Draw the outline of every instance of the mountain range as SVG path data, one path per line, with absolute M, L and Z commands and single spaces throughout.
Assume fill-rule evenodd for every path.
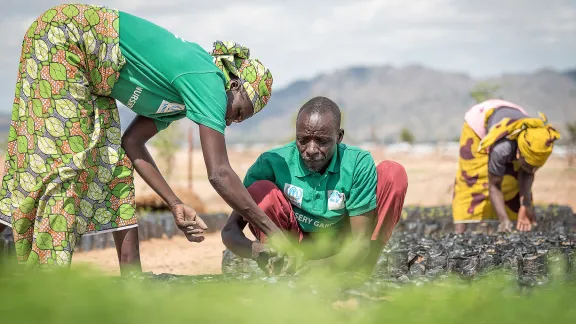
M 417 65 L 399 67 L 383 66 L 350 67 L 319 75 L 307 80 L 298 80 L 281 89 L 275 89 L 266 108 L 252 118 L 240 124 L 233 125 L 226 130 L 227 141 L 231 143 L 282 142 L 293 139 L 295 116 L 298 110 L 306 101 L 315 96 L 325 96 L 335 101 L 343 112 L 343 126 L 346 132 L 345 141 L 352 144 L 370 141 L 385 143 L 398 141 L 401 130 L 405 127 L 413 134 L 417 142 L 449 141 L 457 139 L 462 126 L 464 114 L 475 102 L 469 94 L 480 82 L 496 86 L 495 97 L 511 101 L 522 106 L 533 116 L 539 111 L 544 112 L 551 123 L 564 133 L 566 121 L 576 121 L 576 70 L 562 71 L 543 69 L 529 73 L 504 74 L 499 76 L 481 79 L 474 78 L 464 73 L 441 71 Z M 124 129 L 135 115 L 125 107 L 120 107 L 121 118 Z M 0 132 L 7 133 L 10 115 L 5 112 L 0 118 Z M 183 125 L 190 123 L 177 123 Z
M 267 107 L 256 116 L 227 130 L 227 136 L 234 140 L 257 141 L 264 139 L 276 141 L 292 137 L 294 132 L 294 116 L 303 103 L 315 96 L 327 96 L 339 105 L 343 113 L 343 124 L 348 142 L 391 142 L 398 141 L 401 130 L 406 127 L 414 136 L 417 142 L 449 141 L 458 138 L 462 126 L 464 113 L 476 102 L 469 94 L 478 84 L 483 83 L 496 86 L 495 97 L 513 102 L 524 107 L 529 114 L 536 116 L 538 111 L 544 112 L 551 123 L 562 131 L 567 121 L 576 121 L 576 70 L 563 72 L 545 69 L 529 73 L 509 74 L 483 79 L 475 79 L 466 74 L 440 71 L 417 65 L 398 68 L 390 66 L 368 67 L 353 67 L 318 76 L 309 80 L 297 81 L 273 94 Z

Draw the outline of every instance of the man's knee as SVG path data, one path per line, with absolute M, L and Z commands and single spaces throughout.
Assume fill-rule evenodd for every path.
M 378 164 L 377 169 L 378 183 L 378 187 L 384 187 L 389 188 L 391 194 L 396 194 L 405 195 L 407 191 L 408 185 L 408 177 L 405 168 L 399 163 L 394 161 L 386 160 Z
M 267 197 L 282 195 L 282 193 L 278 187 L 272 182 L 268 180 L 259 180 L 251 184 L 247 189 L 249 193 L 257 204 L 260 204 Z

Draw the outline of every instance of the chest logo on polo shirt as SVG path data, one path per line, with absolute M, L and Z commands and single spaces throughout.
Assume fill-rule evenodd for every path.
M 344 193 L 342 193 L 336 190 L 330 190 L 327 192 L 328 196 L 328 209 L 331 210 L 337 210 L 345 208 L 345 197 Z
M 303 196 L 303 189 L 294 185 L 286 183 L 284 189 L 284 193 L 291 202 L 295 205 L 300 208 L 302 204 Z
M 164 100 L 163 100 L 158 109 L 156 113 L 159 114 L 163 113 L 167 113 L 181 111 L 185 110 L 185 105 L 176 103 L 171 103 Z

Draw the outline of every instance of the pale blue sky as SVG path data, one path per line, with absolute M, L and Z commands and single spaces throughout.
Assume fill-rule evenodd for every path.
M 252 55 L 271 68 L 277 89 L 299 78 L 311 78 L 317 74 L 352 65 L 390 64 L 398 66 L 414 63 L 443 70 L 464 72 L 479 77 L 511 72 L 529 72 L 543 67 L 561 70 L 576 67 L 576 0 L 381 0 L 293 0 L 192 1 L 176 0 L 102 0 L 93 2 L 106 5 L 138 15 L 157 23 L 188 40 L 197 42 L 209 50 L 214 39 L 235 40 L 251 48 Z M 0 95 L 4 98 L 6 109 L 10 110 L 11 99 L 5 98 L 12 95 L 23 34 L 33 20 L 52 5 L 69 2 L 54 0 L 4 0 L 0 22 Z

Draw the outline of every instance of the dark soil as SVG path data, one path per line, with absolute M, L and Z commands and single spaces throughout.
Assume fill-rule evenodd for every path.
M 453 274 L 461 277 L 466 280 L 472 280 L 494 271 L 503 271 L 516 277 L 520 286 L 531 286 L 545 284 L 551 272 L 560 270 L 565 278 L 574 278 L 576 270 L 576 217 L 570 208 L 565 206 L 550 205 L 536 208 L 538 225 L 535 231 L 528 233 L 517 233 L 503 234 L 495 233 L 496 224 L 471 226 L 469 232 L 457 235 L 453 233 L 450 207 L 423 208 L 417 207 L 405 207 L 403 217 L 396 228 L 394 234 L 382 254 L 375 268 L 369 285 L 364 286 L 374 289 L 383 285 L 397 285 L 423 282 Z M 240 258 L 226 249 L 223 253 L 222 266 L 223 275 L 205 276 L 182 276 L 166 274 L 157 275 L 149 273 L 135 274 L 137 278 L 159 280 L 165 282 L 182 282 L 197 283 L 215 281 L 254 281 L 271 284 L 282 282 L 292 283 L 294 278 L 267 277 L 252 260 Z M 141 220 L 139 231 L 143 239 L 177 235 L 170 213 L 162 213 Z M 81 250 L 113 246 L 113 242 L 105 234 L 82 238 L 79 246 Z M 9 229 L 0 235 L 0 258 L 14 250 Z M 225 221 L 225 215 L 214 215 L 211 219 L 213 227 L 220 227 Z
M 515 232 L 508 234 L 496 233 L 497 223 L 469 226 L 469 231 L 464 234 L 454 235 L 450 207 L 429 208 L 409 207 L 405 208 L 403 217 L 382 254 L 373 272 L 373 280 L 404 283 L 430 280 L 453 273 L 466 279 L 473 279 L 496 270 L 504 271 L 517 277 L 519 284 L 532 286 L 546 283 L 552 265 L 564 265 L 562 270 L 566 276 L 573 276 L 576 250 L 576 218 L 570 207 L 551 205 L 536 208 L 538 226 L 535 231 L 524 233 Z M 242 277 L 247 278 L 264 275 L 254 261 L 240 258 L 227 250 L 223 254 L 222 270 L 224 274 L 238 278 Z

